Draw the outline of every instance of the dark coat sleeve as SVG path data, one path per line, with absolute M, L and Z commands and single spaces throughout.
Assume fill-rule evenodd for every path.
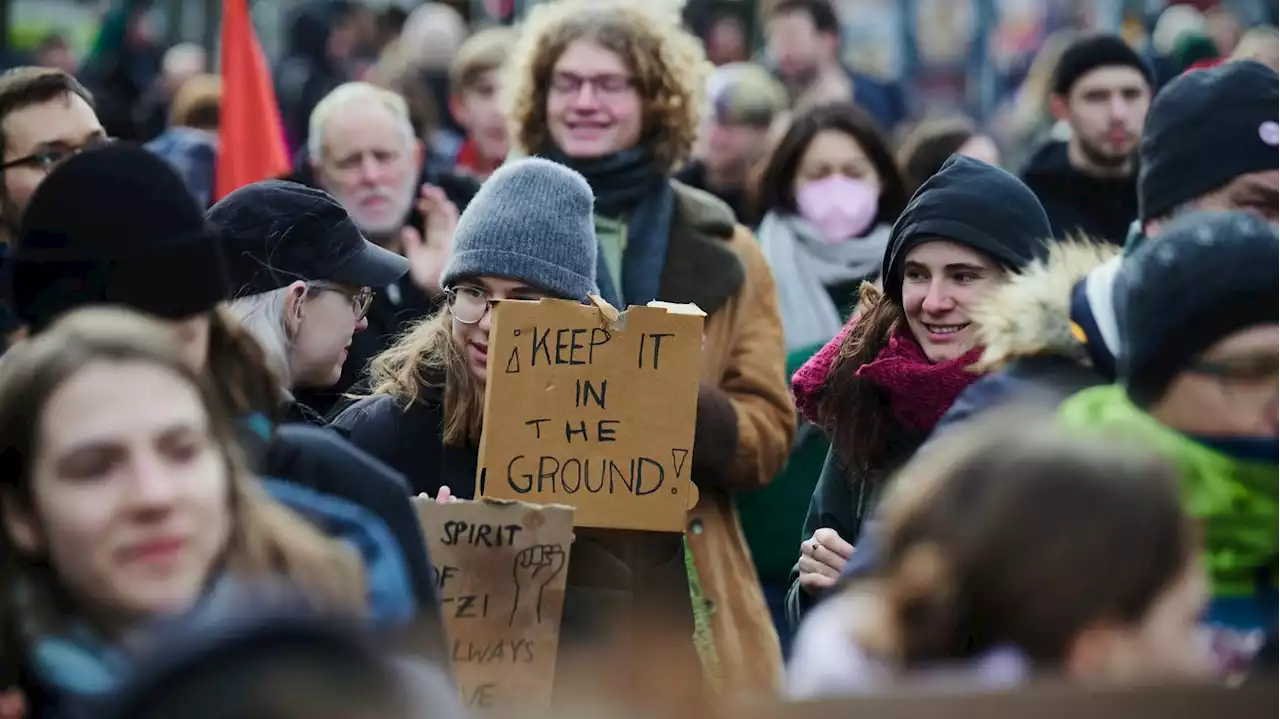
M 265 474 L 302 485 L 322 493 L 345 499 L 365 508 L 383 520 L 401 548 L 419 606 L 419 621 L 438 627 L 439 645 L 429 649 L 444 654 L 443 627 L 433 568 L 424 536 L 403 477 L 393 469 L 352 445 L 330 430 L 300 425 L 285 425 L 278 428 L 267 448 L 264 467 Z
M 865 494 L 870 490 L 864 489 L 862 479 L 852 482 L 832 450 L 829 450 L 806 516 L 800 542 L 806 541 L 819 528 L 833 528 L 844 540 L 852 542 L 859 534 L 862 515 L 859 510 L 858 494 Z M 793 628 L 798 626 L 804 614 L 816 603 L 816 599 L 800 586 L 798 561 L 790 573 L 790 585 L 786 599 L 786 613 L 788 621 Z M 855 485 L 859 486 L 859 491 L 855 492 Z

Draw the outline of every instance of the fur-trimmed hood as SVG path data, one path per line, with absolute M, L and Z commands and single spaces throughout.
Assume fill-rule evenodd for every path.
M 1072 329 L 1071 302 L 1073 288 L 1091 272 L 1120 254 L 1122 248 L 1106 242 L 1079 238 L 1052 243 L 1047 257 L 1028 265 L 987 296 L 970 311 L 970 319 L 978 324 L 978 342 L 986 350 L 974 369 L 984 372 L 996 371 L 1016 358 L 1047 354 L 1066 356 L 1088 365 L 1088 355 Z

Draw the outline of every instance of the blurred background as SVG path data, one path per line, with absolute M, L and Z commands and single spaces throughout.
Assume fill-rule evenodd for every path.
M 845 60 L 852 69 L 895 83 L 909 116 L 958 110 L 980 121 L 990 120 L 1024 81 L 1040 48 L 1058 29 L 1093 28 L 1120 32 L 1140 46 L 1170 5 L 1189 5 L 1206 14 L 1214 40 L 1229 51 L 1243 31 L 1252 26 L 1277 24 L 1277 4 L 1271 0 L 873 0 L 836 0 L 843 27 Z M 216 69 L 221 0 L 0 0 L 0 37 L 4 37 L 3 60 L 6 67 L 32 61 L 76 67 L 91 55 L 105 17 L 125 6 L 146 6 L 142 31 L 161 47 L 189 41 L 204 46 Z M 723 62 L 748 57 L 767 62 L 759 19 L 771 0 L 686 0 L 685 13 L 691 26 L 702 36 L 713 59 Z M 420 0 L 365 0 L 350 3 L 354 12 L 341 13 L 341 27 L 335 27 L 349 47 L 353 75 L 372 62 Z M 294 50 L 299 23 L 292 21 L 309 7 L 330 3 L 319 0 L 255 0 L 250 4 L 263 49 L 276 67 Z M 516 23 L 529 6 L 543 0 L 446 0 L 473 26 Z

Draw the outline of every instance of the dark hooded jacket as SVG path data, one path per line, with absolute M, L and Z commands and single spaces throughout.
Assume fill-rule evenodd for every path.
M 1121 249 L 1105 242 L 1067 241 L 1051 246 L 1047 260 L 1030 265 L 982 300 L 970 313 L 979 326 L 979 341 L 986 349 L 977 368 L 987 371 L 982 378 L 964 390 L 936 426 L 921 451 L 926 451 L 934 438 L 984 412 L 1013 404 L 1054 407 L 1079 391 L 1114 380 L 1114 352 L 1099 326 L 1111 323 L 1103 314 L 1111 309 L 1108 303 L 1087 304 L 1091 274 L 1098 287 L 1094 294 L 1109 297 L 1109 283 L 1101 282 Z M 858 549 L 843 571 L 842 581 L 862 578 L 877 569 L 880 557 L 874 516 L 863 521 L 855 545 Z
M 1022 179 L 1038 197 L 1050 220 L 1055 238 L 1061 239 L 1070 236 L 1084 236 L 1102 239 L 1121 246 L 1128 235 L 1129 227 L 1138 216 L 1137 172 L 1123 178 L 1101 179 L 1084 174 L 1069 163 L 1067 143 L 1056 141 L 1044 145 L 1035 152 L 1022 172 Z

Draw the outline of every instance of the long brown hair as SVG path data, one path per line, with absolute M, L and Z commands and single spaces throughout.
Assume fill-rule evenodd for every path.
M 832 446 L 844 466 L 850 470 L 865 473 L 882 457 L 886 447 L 891 416 L 888 394 L 868 380 L 857 376 L 857 369 L 874 360 L 887 345 L 894 330 L 905 323 L 905 311 L 875 284 L 864 282 L 859 291 L 860 299 L 857 319 L 842 343 L 821 390 L 817 408 L 819 422 L 832 438 Z
M 400 407 L 407 408 L 415 402 L 430 402 L 429 394 L 442 393 L 444 422 L 443 443 L 452 446 L 478 445 L 482 429 L 485 386 L 470 371 L 466 358 L 452 338 L 452 316 L 447 306 L 434 315 L 424 318 L 401 335 L 396 342 L 374 358 L 369 365 L 370 395 L 390 395 Z
M 1161 595 L 1189 571 L 1200 547 L 1199 533 L 1182 508 L 1176 471 L 1163 459 L 1129 446 L 1067 436 L 1047 417 L 1020 410 L 1003 411 L 964 426 L 912 460 L 892 482 L 881 505 L 884 560 L 880 576 L 847 587 L 843 599 L 862 603 L 864 621 L 853 621 L 853 638 L 859 647 L 900 668 L 970 658 L 1005 644 L 1017 647 L 1037 668 L 1059 667 L 1075 637 L 1097 621 L 1138 624 Z
M 344 544 L 324 537 L 303 519 L 268 496 L 246 470 L 235 439 L 234 422 L 211 383 L 199 376 L 184 362 L 166 329 L 154 321 L 127 310 L 94 307 L 67 314 L 45 332 L 11 350 L 0 367 L 0 476 L 4 481 L 0 503 L 9 504 L 19 512 L 32 514 L 31 467 L 39 453 L 41 416 L 50 397 L 68 380 L 95 362 L 136 362 L 156 366 L 197 388 L 210 420 L 210 433 L 230 477 L 228 501 L 233 524 L 222 563 L 233 576 L 251 578 L 280 577 L 292 583 L 321 608 L 356 613 L 365 607 L 363 571 L 358 557 Z M 0 681 L 11 680 L 31 633 L 49 631 L 77 612 L 45 558 L 24 555 L 15 545 L 6 530 L 0 533 L 0 629 Z

